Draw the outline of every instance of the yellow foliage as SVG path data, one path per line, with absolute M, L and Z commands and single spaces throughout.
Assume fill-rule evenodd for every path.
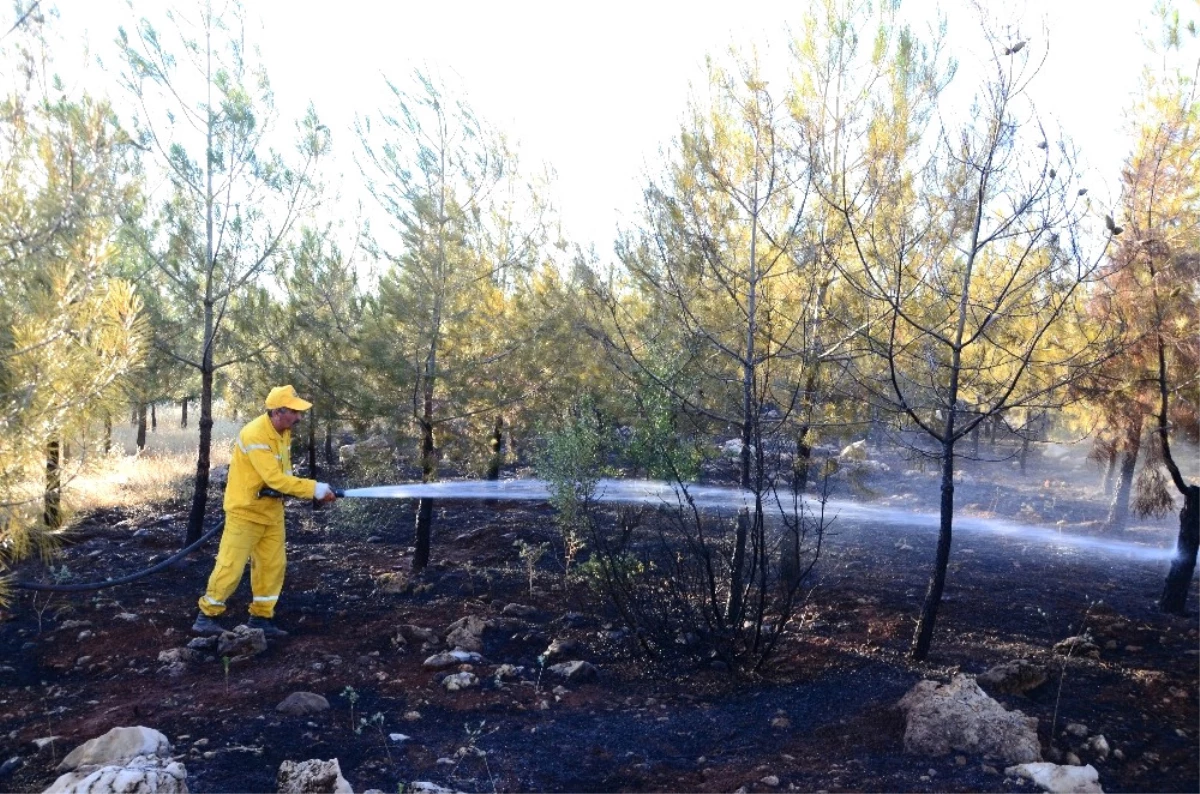
M 142 306 L 130 284 L 106 275 L 116 217 L 114 203 L 122 198 L 120 154 L 113 145 L 117 137 L 109 108 L 86 97 L 77 101 L 40 99 L 14 94 L 0 100 L 0 175 L 0 234 L 7 243 L 0 259 L 0 572 L 14 560 L 35 552 L 46 553 L 55 538 L 40 527 L 43 492 L 55 482 L 47 479 L 47 451 L 79 441 L 96 409 L 112 398 L 145 351 L 145 333 L 140 316 Z

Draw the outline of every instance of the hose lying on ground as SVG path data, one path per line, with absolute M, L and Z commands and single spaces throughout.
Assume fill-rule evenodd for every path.
M 98 590 L 131 582 L 162 570 L 193 551 L 221 529 L 225 523 L 223 517 L 214 527 L 204 534 L 196 541 L 173 555 L 149 568 L 122 577 L 101 582 L 65 584 L 46 584 L 17 581 L 8 583 L 11 588 L 45 592 L 76 592 Z

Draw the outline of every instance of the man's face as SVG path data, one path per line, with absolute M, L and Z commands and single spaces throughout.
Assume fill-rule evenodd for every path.
M 303 418 L 303 412 L 297 411 L 287 408 L 279 408 L 272 415 L 272 423 L 276 430 L 280 432 L 291 429 L 296 424 Z

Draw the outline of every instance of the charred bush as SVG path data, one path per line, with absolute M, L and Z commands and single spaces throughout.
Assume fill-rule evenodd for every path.
M 595 593 L 606 600 L 629 627 L 640 651 L 655 659 L 690 657 L 698 661 L 718 661 L 732 670 L 761 669 L 791 627 L 807 578 L 819 554 L 823 524 L 796 500 L 791 511 L 780 510 L 784 505 L 773 491 L 763 495 L 776 502 L 766 506 L 756 495 L 751 504 L 733 514 L 702 510 L 696 505 L 686 484 L 676 480 L 677 503 L 607 514 L 607 521 L 597 516 L 589 523 L 588 558 L 578 569 Z M 747 538 L 746 553 L 739 560 L 737 539 L 740 534 Z

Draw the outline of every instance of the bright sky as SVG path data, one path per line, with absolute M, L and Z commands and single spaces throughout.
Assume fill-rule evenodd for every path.
M 381 72 L 403 85 L 415 65 L 458 76 L 476 113 L 518 142 L 524 163 L 548 162 L 558 173 L 557 198 L 570 238 L 608 255 L 617 224 L 637 216 L 644 171 L 652 169 L 659 147 L 677 131 L 691 83 L 702 84 L 704 55 L 722 53 L 731 42 L 756 44 L 771 53 L 786 52 L 786 26 L 797 25 L 803 0 L 691 0 L 614 0 L 601 4 L 516 0 L 460 0 L 454 3 L 303 0 L 246 0 L 247 10 L 264 18 L 266 37 L 261 46 L 283 115 L 296 117 L 309 99 L 334 133 L 334 144 L 351 193 L 356 175 L 350 156 L 357 143 L 351 128 L 355 112 L 371 111 L 384 95 Z M 1049 29 L 1049 57 L 1036 83 L 1040 113 L 1057 118 L 1093 164 L 1104 165 L 1092 192 L 1115 196 L 1119 166 L 1128 149 L 1121 123 L 1147 57 L 1139 34 L 1153 29 L 1152 0 L 1099 3 L 1093 0 L 1028 1 L 1020 36 L 1036 44 L 1044 17 Z M 86 27 L 96 50 L 114 37 L 117 23 L 128 20 L 124 2 L 116 0 L 58 0 L 64 22 Z M 973 40 L 978 26 L 959 0 L 950 0 L 950 44 L 964 67 L 977 56 L 961 44 Z M 905 7 L 914 16 L 932 12 L 933 0 L 910 0 Z

